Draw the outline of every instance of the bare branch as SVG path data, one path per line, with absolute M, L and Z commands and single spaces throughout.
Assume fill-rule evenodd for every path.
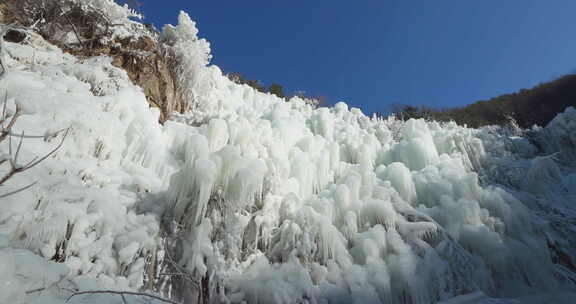
M 70 129 L 71 128 L 68 128 L 65 133 L 57 147 L 56 147 L 47 154 L 41 158 L 24 166 L 23 169 L 23 170 L 27 170 L 35 166 L 41 162 L 49 157 L 61 148 L 63 144 L 69 133 Z
M 80 46 L 84 49 L 86 49 L 82 40 L 81 39 L 76 27 L 70 19 L 68 15 L 65 13 L 63 11 L 61 7 L 58 7 L 62 15 L 70 25 L 76 37 L 79 42 Z
M 67 130 L 69 128 L 66 128 L 62 129 L 52 133 L 44 135 L 26 135 L 18 134 L 11 132 L 9 134 L 10 136 L 15 137 L 20 137 L 28 139 L 40 139 L 51 138 L 55 137 L 59 134 Z
M 39 288 L 26 291 L 25 294 L 28 294 L 26 295 L 30 294 L 43 291 L 47 288 L 43 287 L 41 288 Z
M 0 195 L 0 198 L 4 198 L 15 194 L 28 189 L 34 186 L 38 182 L 34 182 L 26 186 L 8 193 Z
M 199 288 L 199 283 L 193 279 L 193 278 L 190 274 L 181 272 L 182 273 L 162 273 L 158 274 L 159 276 L 178 277 L 182 277 L 186 280 L 190 282 L 195 288 Z
M 21 114 L 22 109 L 20 104 L 16 103 L 16 109 L 14 114 L 13 115 L 11 120 L 6 128 L 7 130 L 11 130 L 17 119 L 18 119 Z
M 10 137 L 8 137 L 8 143 L 9 149 L 8 147 L 9 152 L 9 156 L 10 156 L 9 160 L 11 165 L 13 168 L 17 166 L 14 164 L 12 154 L 13 156 L 12 149 L 12 138 Z M 1 182 L 0 184 L 1 186 Z
M 16 104 L 16 109 L 14 114 L 13 114 L 11 119 L 7 126 L 0 129 L 0 142 L 1 142 L 7 137 L 16 121 L 20 115 L 21 113 L 21 106 L 18 104 Z M 2 123 L 8 118 L 4 116 Z
M 43 291 L 51 288 L 60 284 L 67 276 L 65 275 L 61 275 L 59 280 L 54 282 L 48 286 L 34 289 L 26 291 L 25 294 L 30 294 Z M 73 290 L 72 292 L 74 292 Z
M 8 92 L 6 91 L 5 93 L 3 106 L 2 110 L 2 114 L 0 118 L 0 127 L 3 131 L 4 127 L 4 123 L 7 118 L 6 112 L 7 104 L 7 100 Z M 0 58 L 0 62 L 1 64 L 1 60 Z
M 37 160 L 38 160 L 38 158 L 40 157 L 36 156 L 25 165 L 23 166 L 26 167 L 33 163 Z
M 16 152 L 14 156 L 14 162 L 15 166 L 17 166 L 19 154 L 21 150 L 22 145 L 24 137 L 24 131 L 22 131 L 22 136 L 20 137 Z
M 180 303 L 151 294 L 139 292 L 120 291 L 104 290 L 95 290 L 93 291 L 81 291 L 73 293 L 72 295 L 67 298 L 66 303 L 70 301 L 73 297 L 86 294 L 113 294 L 122 296 L 124 303 L 126 303 L 124 296 L 127 295 L 147 297 L 161 301 L 167 303 L 176 304 L 180 304 Z
M 0 160 L 0 165 L 9 160 L 10 165 L 10 169 L 4 176 L 0 178 L 0 186 L 2 185 L 16 174 L 30 169 L 46 159 L 52 155 L 61 148 L 65 140 L 69 133 L 70 128 L 68 128 L 62 138 L 59 144 L 53 149 L 48 153 L 41 158 L 35 157 L 24 166 L 19 166 L 17 162 L 25 136 L 23 131 L 19 138 L 19 142 L 15 154 L 13 154 L 12 147 L 12 136 L 8 136 L 9 141 L 8 145 L 9 155 L 8 159 Z M 0 199 L 20 192 L 30 188 L 38 182 L 34 182 L 34 183 L 10 192 L 5 194 L 0 195 Z M 17 110 L 13 117 L 13 118 L 8 127 L 11 128 L 11 127 L 15 121 L 14 117 L 16 117 L 19 111 L 18 107 Z M 10 134 L 9 129 L 2 129 L 2 135 Z
M 9 179 L 15 174 L 18 172 L 16 171 L 13 166 L 10 171 L 4 175 L 5 176 L 0 179 L 0 185 L 1 185 Z

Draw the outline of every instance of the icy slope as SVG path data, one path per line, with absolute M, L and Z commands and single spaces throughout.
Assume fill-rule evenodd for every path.
M 71 130 L 61 151 L 1 189 L 39 182 L 33 189 L 2 199 L 0 210 L 0 303 L 59 303 L 75 290 L 111 289 L 120 290 L 151 290 L 184 302 L 244 303 L 433 303 L 447 299 L 452 303 L 495 303 L 487 298 L 545 299 L 559 303 L 574 295 L 574 270 L 560 262 L 549 244 L 557 242 L 560 252 L 575 256 L 569 244 L 574 220 L 574 183 L 575 110 L 569 109 L 543 130 L 534 130 L 534 141 L 493 132 L 417 120 L 372 119 L 340 102 L 332 108 L 314 109 L 296 97 L 289 102 L 229 81 L 216 66 L 209 66 L 209 43 L 197 38 L 197 28 L 187 15 L 181 13 L 178 27 L 166 26 L 162 38 L 182 59 L 181 82 L 192 104 L 191 111 L 159 126 L 157 110 L 150 109 L 140 89 L 130 84 L 125 73 L 111 65 L 108 57 L 78 60 L 39 40 L 25 45 L 5 43 L 5 61 L 9 68 L 0 81 L 0 93 L 7 92 L 8 110 L 13 112 L 17 103 L 26 110 L 15 126 L 17 134 L 45 135 L 67 128 Z M 23 162 L 50 151 L 61 137 L 24 140 L 20 157 Z M 84 303 L 123 302 L 118 296 L 78 296 Z M 2 142 L 1 152 L 8 151 L 8 142 Z M 546 207 L 564 220 L 555 220 Z M 549 143 L 539 151 L 535 143 Z M 179 276 L 162 275 L 179 271 Z M 500 169 L 513 166 L 517 171 Z
M 41 294 L 36 292 L 26 296 L 26 291 L 49 287 L 59 281 L 58 287 L 47 291 L 61 296 L 66 294 L 61 288 L 77 289 L 112 287 L 123 289 L 140 286 L 142 282 L 145 252 L 156 248 L 159 228 L 155 216 L 135 213 L 133 207 L 141 192 L 159 188 L 170 173 L 166 158 L 163 154 L 169 144 L 157 121 L 158 113 L 150 109 L 141 90 L 130 84 L 124 72 L 112 67 L 108 58 L 94 58 L 82 62 L 37 39 L 30 45 L 21 45 L 6 43 L 4 61 L 9 68 L 0 81 L 1 96 L 7 96 L 8 112 L 14 112 L 16 103 L 22 107 L 23 113 L 14 127 L 13 133 L 40 136 L 24 139 L 19 157 L 21 165 L 47 153 L 57 145 L 63 135 L 47 136 L 59 130 L 70 128 L 69 134 L 58 153 L 25 173 L 18 175 L 0 188 L 3 194 L 33 182 L 38 183 L 29 190 L 1 199 L 0 210 L 0 232 L 2 236 L 0 260 L 0 303 L 25 303 Z M 39 259 L 30 253 L 54 260 L 65 260 L 65 266 L 50 262 L 38 268 Z M 0 152 L 8 154 L 10 141 L 3 141 Z M 64 255 L 58 253 L 57 247 L 65 243 Z M 13 152 L 19 140 L 16 136 L 12 141 Z M 49 303 L 45 297 L 37 303 Z M 4 174 L 8 168 L 4 166 L 0 174 Z M 73 233 L 65 237 L 69 228 Z M 41 271 L 45 267 L 55 271 Z

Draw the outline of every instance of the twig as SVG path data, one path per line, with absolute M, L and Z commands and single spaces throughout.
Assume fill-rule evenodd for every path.
M 18 104 L 16 104 L 16 109 L 14 114 L 13 114 L 11 119 L 7 126 L 2 128 L 0 131 L 0 142 L 1 142 L 7 137 L 10 132 L 11 129 L 20 115 L 21 113 L 21 106 Z M 4 113 L 1 122 L 3 126 L 4 121 L 8 119 L 8 118 L 5 114 L 5 108 L 3 111 Z M 6 105 L 6 100 L 5 103 Z
M 19 166 L 15 161 L 17 160 L 20 149 L 18 148 L 15 156 L 12 156 L 11 141 L 11 137 L 9 137 L 10 142 L 9 145 L 9 153 L 11 157 L 10 160 L 11 167 L 10 171 L 5 174 L 4 177 L 0 178 L 0 186 L 14 175 L 21 172 L 28 170 L 37 165 L 49 157 L 61 148 L 69 132 L 68 128 L 62 139 L 57 147 L 56 147 L 47 154 L 40 158 L 36 157 L 30 161 L 30 162 L 23 166 Z M 19 148 L 21 145 L 22 137 L 20 139 Z
M 96 290 L 92 291 L 82 291 L 76 292 L 71 295 L 66 299 L 66 303 L 70 301 L 73 297 L 86 294 L 113 294 L 122 296 L 124 303 L 127 303 L 124 296 L 126 295 L 139 296 L 147 297 L 151 298 L 167 303 L 176 304 L 180 304 L 180 303 L 151 294 L 138 292 L 123 291 L 101 290 Z
M 10 167 L 7 173 L 0 177 L 0 187 L 2 185 L 16 174 L 30 169 L 46 159 L 52 155 L 61 148 L 71 128 L 65 129 L 65 133 L 60 142 L 57 146 L 47 154 L 40 158 L 36 157 L 23 166 L 18 165 L 18 159 L 22 150 L 24 138 L 38 138 L 35 136 L 26 136 L 23 130 L 20 135 L 14 135 L 12 129 L 21 114 L 21 108 L 20 104 L 16 103 L 16 108 L 14 113 L 10 118 L 7 113 L 7 91 L 4 95 L 4 102 L 2 108 L 0 119 L 0 142 L 1 142 L 8 138 L 8 157 L 4 156 L 0 157 L 0 166 L 7 162 L 8 162 Z M 38 182 L 33 182 L 33 183 L 4 194 L 0 194 L 0 199 L 15 194 L 30 188 Z M 13 153 L 12 137 L 18 137 L 19 139 L 15 153 Z M 55 136 L 64 130 L 60 130 L 50 136 Z M 9 118 L 10 120 L 6 126 L 5 123 Z M 43 138 L 47 138 L 49 136 L 43 136 Z
M 35 161 L 33 161 L 37 158 L 34 159 L 22 168 L 26 168 L 23 170 L 27 170 L 35 166 L 41 162 L 49 157 L 61 148 L 65 140 L 69 133 L 70 129 L 71 128 L 68 128 L 65 133 L 57 147 L 56 147 L 47 154 L 41 158 Z
M 14 164 L 16 164 L 18 163 L 18 159 L 21 149 L 24 137 L 24 131 L 22 131 L 22 134 L 19 141 L 16 152 L 14 156 Z
M 26 186 L 8 193 L 0 195 L 0 198 L 4 198 L 15 194 L 28 189 L 29 188 L 33 187 L 38 182 L 34 182 Z
M 46 289 L 45 287 L 41 287 L 43 288 L 39 288 L 31 290 L 26 291 L 25 294 L 30 294 L 42 291 Z
M 43 291 L 47 289 L 49 289 L 60 284 L 66 277 L 66 275 L 61 275 L 59 280 L 55 282 L 54 282 L 48 286 L 34 289 L 26 291 L 25 294 L 30 294 Z
M 9 134 L 10 136 L 15 137 L 20 137 L 28 139 L 38 139 L 43 138 L 41 139 L 57 137 L 56 136 L 59 134 L 67 130 L 69 128 L 65 128 L 63 129 L 62 129 L 52 133 L 44 135 L 29 135 L 17 134 L 10 131 Z
M 24 166 L 19 166 L 17 163 L 18 157 L 21 150 L 22 143 L 24 138 L 24 133 L 22 133 L 16 152 L 13 156 L 12 152 L 12 144 L 11 140 L 12 136 L 9 136 L 9 157 L 10 169 L 0 180 L 0 187 L 8 180 L 16 174 L 30 169 L 46 159 L 60 149 L 64 142 L 68 134 L 70 129 L 68 128 L 65 133 L 57 147 L 56 147 L 47 154 L 40 158 L 36 157 L 34 158 Z M 33 182 L 33 183 L 10 192 L 0 195 L 0 198 L 4 198 L 10 196 L 28 189 L 34 186 L 38 182 Z M 7 161 L 5 160 L 0 160 L 0 165 Z M 8 127 L 7 131 L 3 130 L 3 134 L 5 132 L 10 133 L 9 129 Z M 16 120 L 12 119 L 11 124 Z M 13 115 L 16 116 L 18 112 L 18 110 L 17 113 Z
M 63 12 L 61 8 L 59 8 L 62 14 L 67 21 L 71 26 L 74 33 L 80 44 L 83 49 L 86 49 L 75 26 L 70 19 L 67 14 Z
M 6 91 L 5 93 L 3 106 L 2 110 L 2 114 L 0 117 L 0 129 L 4 130 L 4 123 L 7 118 L 6 112 L 7 102 L 7 98 L 8 92 Z M 1 63 L 1 59 L 0 61 Z
M 164 260 L 170 263 L 174 269 L 179 272 L 160 273 L 159 275 L 162 276 L 180 276 L 187 280 L 195 286 L 193 287 L 199 288 L 199 283 L 195 280 L 193 276 L 186 272 L 186 270 L 176 262 L 175 261 L 171 256 L 170 252 L 170 248 L 168 245 L 168 240 L 166 237 L 164 240 L 165 251 L 165 255 Z

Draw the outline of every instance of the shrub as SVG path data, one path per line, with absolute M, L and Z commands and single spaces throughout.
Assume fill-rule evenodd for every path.
M 284 91 L 283 93 L 283 88 L 281 85 L 274 83 L 269 87 L 269 92 L 281 98 L 285 98 Z

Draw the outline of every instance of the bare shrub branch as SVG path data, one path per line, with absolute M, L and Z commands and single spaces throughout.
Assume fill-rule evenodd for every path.
M 61 7 L 59 7 L 59 9 L 62 14 L 62 16 L 64 16 L 66 20 L 71 27 L 73 31 L 74 34 L 79 42 L 81 46 L 81 47 L 85 49 L 84 43 L 80 37 L 78 30 L 77 31 L 76 27 L 67 14 L 63 12 Z
M 19 155 L 20 149 L 22 145 L 23 137 L 20 137 L 20 139 L 16 153 L 12 156 L 11 141 L 11 135 L 9 138 L 10 141 L 9 146 L 9 157 L 10 169 L 0 180 L 0 186 L 5 182 L 16 174 L 23 172 L 30 169 L 34 167 L 52 155 L 60 149 L 69 133 L 69 129 L 67 129 L 59 144 L 47 154 L 40 158 L 36 157 L 29 162 L 23 166 L 18 166 L 17 161 Z
M 18 160 L 22 149 L 24 138 L 39 138 L 40 136 L 28 136 L 27 137 L 23 131 L 20 135 L 13 135 L 12 129 L 22 112 L 20 104 L 16 104 L 15 112 L 10 116 L 7 110 L 7 105 L 8 101 L 6 92 L 4 96 L 4 102 L 2 106 L 2 113 L 0 117 L 0 143 L 7 139 L 8 139 L 8 155 L 0 158 L 0 166 L 7 162 L 10 168 L 4 175 L 0 177 L 0 187 L 15 175 L 30 169 L 34 167 L 52 155 L 61 148 L 65 140 L 69 133 L 69 128 L 58 131 L 52 136 L 55 136 L 64 131 L 62 138 L 58 145 L 48 153 L 41 157 L 35 157 L 23 166 L 18 164 Z M 0 198 L 4 198 L 26 190 L 34 186 L 38 182 L 34 182 L 25 186 L 4 194 L 0 194 Z M 16 137 L 19 138 L 15 152 L 13 150 L 12 137 Z M 40 138 L 47 138 L 50 136 L 42 136 Z
M 11 16 L 10 20 L 21 26 L 32 28 L 37 32 L 45 39 L 70 51 L 90 52 L 99 45 L 99 42 L 102 38 L 110 35 L 112 27 L 116 26 L 105 14 L 105 12 L 93 7 L 84 5 L 80 2 L 68 0 L 4 0 L 6 3 L 6 9 Z M 61 35 L 71 33 L 76 37 L 78 43 L 64 43 Z M 79 45 L 79 49 L 75 48 Z
M 0 198 L 4 198 L 18 193 L 26 190 L 34 186 L 38 182 L 34 182 L 26 186 L 13 191 L 9 192 L 5 194 L 0 195 Z

